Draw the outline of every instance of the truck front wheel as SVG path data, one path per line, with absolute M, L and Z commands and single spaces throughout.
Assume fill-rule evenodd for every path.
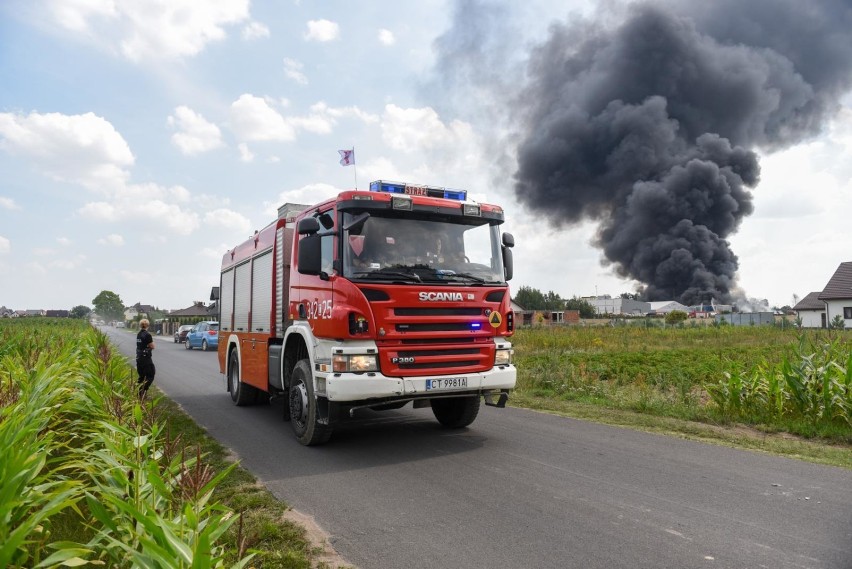
M 288 397 L 290 422 L 298 441 L 305 446 L 322 444 L 328 441 L 332 433 L 332 427 L 327 424 L 320 424 L 318 420 L 317 404 L 310 364 L 308 359 L 304 359 L 297 362 L 292 373 Z
M 476 418 L 478 414 L 480 406 L 480 396 L 464 397 L 438 399 L 433 399 L 431 403 L 433 413 L 438 421 L 445 427 L 452 428 L 461 428 L 470 425 Z

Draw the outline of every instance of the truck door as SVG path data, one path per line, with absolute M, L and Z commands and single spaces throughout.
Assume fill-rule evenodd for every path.
M 332 314 L 334 284 L 338 277 L 335 267 L 339 267 L 339 263 L 334 263 L 337 259 L 337 237 L 332 233 L 337 226 L 336 213 L 333 207 L 316 214 L 323 231 L 331 234 L 321 236 L 322 262 L 322 275 L 311 275 L 301 274 L 295 275 L 291 299 L 291 313 L 295 315 L 297 319 L 308 320 L 315 336 L 320 337 L 334 337 Z

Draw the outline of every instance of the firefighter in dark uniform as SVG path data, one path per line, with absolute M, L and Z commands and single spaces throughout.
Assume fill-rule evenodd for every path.
M 140 329 L 136 339 L 136 361 L 138 377 L 139 393 L 140 398 L 144 397 L 148 389 L 154 380 L 155 372 L 155 367 L 152 358 L 152 352 L 155 346 L 153 338 L 148 331 L 149 323 L 147 319 L 140 320 Z

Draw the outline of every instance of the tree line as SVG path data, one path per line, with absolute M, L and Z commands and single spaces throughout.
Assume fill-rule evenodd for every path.
M 593 318 L 597 315 L 594 306 L 587 301 L 576 296 L 569 299 L 564 299 L 558 294 L 552 291 L 544 293 L 535 288 L 527 286 L 522 286 L 516 292 L 513 297 L 514 301 L 526 310 L 537 310 L 557 312 L 568 310 L 578 310 L 581 318 Z

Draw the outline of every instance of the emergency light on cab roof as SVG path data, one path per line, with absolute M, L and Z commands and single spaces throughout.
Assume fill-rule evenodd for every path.
M 419 186 L 397 182 L 391 182 L 380 180 L 370 182 L 370 191 L 383 192 L 416 196 L 423 196 L 463 201 L 467 200 L 467 191 L 447 188 L 428 186 Z

